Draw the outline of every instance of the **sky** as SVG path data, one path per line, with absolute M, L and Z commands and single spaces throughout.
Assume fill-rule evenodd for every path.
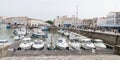
M 116 11 L 120 11 L 120 0 L 0 0 L 0 16 L 27 16 L 31 18 L 33 18 L 45 20 L 52 20 L 58 16 L 62 16 L 66 15 L 70 17 L 73 15 L 76 15 L 76 10 L 77 10 L 76 6 L 78 5 L 78 18 L 85 19 L 87 18 L 100 17 L 106 16 L 109 12 Z

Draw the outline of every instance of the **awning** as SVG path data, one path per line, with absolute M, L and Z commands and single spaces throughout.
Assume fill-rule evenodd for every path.
M 100 27 L 120 27 L 120 25 L 100 25 L 102 26 L 97 26 Z

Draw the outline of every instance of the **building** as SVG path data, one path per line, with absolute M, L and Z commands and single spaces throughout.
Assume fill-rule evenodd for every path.
M 28 20 L 28 25 L 32 27 L 45 26 L 52 26 L 50 24 L 46 23 L 46 22 L 39 19 L 32 19 Z
M 110 12 L 107 16 L 107 25 L 110 26 L 114 26 L 115 27 L 120 26 L 120 12 Z
M 5 24 L 6 20 L 5 22 L 6 17 L 4 16 L 0 16 L 0 24 Z
M 109 31 L 117 29 L 115 30 L 119 30 L 117 31 L 120 32 L 120 12 L 110 12 L 110 14 L 109 12 L 105 18 L 101 18 L 97 19 L 97 27 L 103 28 Z
M 54 26 L 59 27 L 76 27 L 81 25 L 81 21 L 83 20 L 79 19 L 76 19 L 78 18 L 73 15 L 72 17 L 63 16 L 61 17 L 57 16 L 54 20 Z
M 86 29 L 91 28 L 93 27 L 93 19 L 83 19 L 81 26 L 81 28 L 85 29 L 88 28 Z
M 27 16 L 20 16 L 18 17 L 11 17 L 1 18 L 0 16 L 0 21 L 3 25 L 3 23 L 6 24 L 10 24 L 10 26 L 19 26 L 17 25 L 21 26 L 25 26 L 27 25 L 31 27 L 35 26 L 33 27 L 44 26 L 52 26 L 50 24 L 46 23 L 46 22 L 39 19 L 28 18 Z
M 4 20 L 7 22 L 4 23 L 8 24 L 8 23 L 12 25 L 26 25 L 28 17 L 26 16 L 22 16 L 24 17 L 8 17 Z
M 97 27 L 102 27 L 107 26 L 107 18 L 105 17 L 101 17 L 103 18 L 98 18 L 97 21 Z

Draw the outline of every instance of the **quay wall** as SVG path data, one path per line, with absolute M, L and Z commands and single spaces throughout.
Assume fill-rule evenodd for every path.
M 6 45 L 2 45 L 4 46 L 0 46 L 0 58 L 8 56 L 8 47 L 10 46 Z
M 108 46 L 113 47 L 113 52 L 116 54 L 120 55 L 120 35 L 116 34 L 110 34 L 97 32 L 91 31 L 78 30 L 72 29 L 65 29 L 67 30 L 75 32 L 80 34 L 84 36 L 86 36 L 90 38 L 97 39 L 101 39 L 105 42 L 103 43 L 106 43 Z M 51 29 L 50 30 L 56 31 L 60 29 L 58 28 L 53 28 Z
M 89 31 L 77 30 L 79 31 L 75 30 L 69 30 L 77 33 L 78 33 L 84 36 L 86 36 L 90 38 L 97 39 L 102 39 L 104 42 L 105 43 L 110 46 L 113 47 L 116 45 L 120 45 L 120 35 L 114 34 L 110 34 L 97 32 Z
M 114 34 L 110 34 L 97 32 L 89 31 L 78 30 L 72 29 L 65 29 L 67 30 L 75 32 L 80 34 L 84 36 L 86 36 L 90 38 L 97 39 L 101 39 L 108 45 L 112 47 L 116 45 L 120 45 L 120 35 Z M 52 28 L 49 30 L 55 31 L 61 29 L 59 28 Z

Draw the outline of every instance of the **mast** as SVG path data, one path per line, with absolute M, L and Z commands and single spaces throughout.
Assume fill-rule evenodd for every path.
M 51 34 L 51 47 L 52 45 L 52 32 Z
M 77 28 L 78 23 L 77 25 L 78 17 L 78 3 L 76 6 L 76 13 L 75 24 L 75 31 Z
M 26 30 L 26 36 L 27 34 L 27 30 L 28 20 L 27 18 Z

